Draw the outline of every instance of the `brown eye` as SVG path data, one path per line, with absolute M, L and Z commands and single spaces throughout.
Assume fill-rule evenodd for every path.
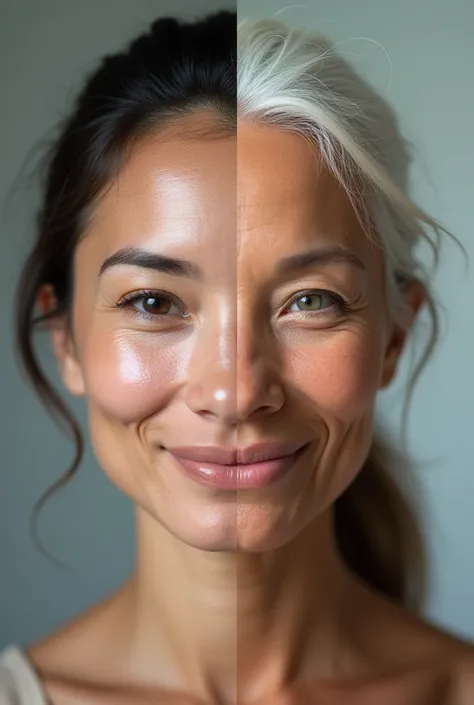
M 165 315 L 168 313 L 171 306 L 171 302 L 163 297 L 155 296 L 147 296 L 143 298 L 143 310 L 147 313 L 154 315 Z
M 171 295 L 166 295 L 159 292 L 147 291 L 141 291 L 133 292 L 124 297 L 121 301 L 116 304 L 118 308 L 132 309 L 138 317 L 150 319 L 154 317 L 161 317 L 180 316 L 185 318 L 189 315 L 185 312 L 184 307 L 179 300 L 175 300 Z

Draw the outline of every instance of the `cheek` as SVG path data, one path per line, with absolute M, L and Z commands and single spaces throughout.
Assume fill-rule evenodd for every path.
M 380 382 L 382 363 L 380 342 L 375 336 L 365 335 L 351 331 L 341 331 L 321 342 L 288 353 L 288 367 L 291 381 L 304 396 L 318 415 L 333 417 L 344 424 L 348 424 L 365 412 L 372 408 Z
M 316 499 L 311 501 L 310 513 L 326 509 L 341 495 L 362 467 L 371 446 L 374 403 L 379 386 L 383 360 L 381 340 L 372 326 L 336 332 L 317 344 L 293 352 L 291 356 L 291 371 L 293 382 L 305 396 L 314 418 L 319 440 L 315 464 L 317 471 L 311 475 Z M 314 497 L 309 491 L 308 497 Z
M 148 416 L 158 412 L 166 405 L 179 379 L 187 353 L 185 348 L 161 344 L 153 335 L 138 335 L 128 334 L 96 335 L 90 337 L 83 351 L 83 365 L 87 394 L 89 402 L 100 408 L 103 412 L 125 424 L 139 422 Z

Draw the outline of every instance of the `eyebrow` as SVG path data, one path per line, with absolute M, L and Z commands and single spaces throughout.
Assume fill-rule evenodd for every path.
M 360 270 L 367 271 L 367 266 L 354 253 L 340 245 L 334 245 L 326 247 L 315 249 L 287 257 L 278 262 L 276 269 L 278 275 L 284 275 L 311 268 L 315 265 L 322 265 L 330 263 L 343 262 L 347 263 Z
M 139 267 L 149 269 L 179 277 L 183 277 L 198 280 L 203 280 L 203 273 L 200 267 L 194 263 L 184 260 L 166 256 L 147 250 L 139 248 L 123 248 L 106 258 L 100 269 L 99 277 L 107 270 L 115 266 L 124 265 Z
M 133 266 L 150 269 L 170 275 L 198 280 L 204 279 L 202 269 L 194 263 L 185 260 L 174 258 L 139 248 L 123 248 L 106 258 L 100 269 L 99 276 L 112 267 L 123 265 Z M 278 275 L 284 275 L 310 268 L 314 266 L 337 262 L 345 262 L 363 271 L 367 270 L 366 266 L 354 253 L 339 245 L 335 245 L 311 250 L 284 258 L 277 265 L 276 270 Z

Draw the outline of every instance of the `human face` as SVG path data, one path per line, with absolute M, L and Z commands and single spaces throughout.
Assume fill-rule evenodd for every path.
M 118 180 L 97 205 L 93 220 L 74 254 L 75 289 L 73 307 L 74 346 L 55 343 L 65 383 L 72 393 L 87 396 L 92 447 L 103 470 L 130 498 L 185 543 L 208 550 L 264 550 L 286 543 L 333 503 L 358 472 L 370 447 L 375 392 L 390 377 L 381 253 L 368 242 L 344 194 L 308 143 L 297 135 L 242 124 L 236 136 L 218 140 L 189 139 L 161 133 L 142 141 L 123 168 Z M 254 489 L 211 487 L 187 475 L 169 450 L 177 446 L 218 445 L 245 447 L 261 441 L 283 441 L 305 446 L 281 478 Z M 295 255 L 337 245 L 351 253 L 352 259 L 316 261 L 311 265 L 278 271 L 278 264 Z M 123 250 L 147 251 L 148 263 L 156 255 L 192 262 L 192 272 L 185 275 L 125 261 Z M 119 306 L 131 293 L 148 291 L 143 299 Z M 120 263 L 110 261 L 122 251 Z M 335 304 L 343 298 L 348 309 Z M 307 289 L 316 293 L 304 299 Z

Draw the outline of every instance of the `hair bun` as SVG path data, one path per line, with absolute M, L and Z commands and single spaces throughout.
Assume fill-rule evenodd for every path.
M 151 25 L 150 34 L 154 39 L 170 41 L 170 39 L 177 39 L 183 25 L 176 18 L 166 17 L 157 20 Z

